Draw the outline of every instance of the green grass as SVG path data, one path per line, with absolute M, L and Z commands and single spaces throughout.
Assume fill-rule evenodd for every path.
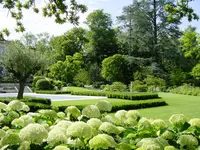
M 156 119 L 154 118 L 159 118 L 164 120 L 167 121 L 172 114 L 176 114 L 179 113 L 183 114 L 189 119 L 198 117 L 199 119 L 200 117 L 200 96 L 193 96 L 176 94 L 166 93 L 159 93 L 159 96 L 168 103 L 168 106 L 164 106 L 152 108 L 140 109 L 139 111 L 143 117 L 151 118 Z
M 67 91 L 93 91 L 95 90 L 87 88 L 79 87 L 69 86 L 71 87 L 67 87 Z
M 130 104 L 134 103 L 135 102 L 128 100 L 114 99 L 110 99 L 105 98 L 101 99 L 97 99 L 83 100 L 77 100 L 61 101 L 52 101 L 52 106 L 62 106 L 77 105 L 89 105 L 97 103 L 99 100 L 106 100 L 110 102 L 111 104 L 115 105 Z

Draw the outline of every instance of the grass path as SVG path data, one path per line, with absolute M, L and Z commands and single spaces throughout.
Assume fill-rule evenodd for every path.
M 200 96 L 192 96 L 176 94 L 166 93 L 159 93 L 159 96 L 168 103 L 168 106 L 158 107 L 152 108 L 140 109 L 139 111 L 143 117 L 152 118 L 159 118 L 164 120 L 167 121 L 172 114 L 175 114 L 180 113 L 185 115 L 188 119 L 192 118 L 196 118 L 196 117 L 200 118 Z

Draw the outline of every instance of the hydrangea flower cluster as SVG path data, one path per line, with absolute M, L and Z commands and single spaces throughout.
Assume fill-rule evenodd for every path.
M 48 133 L 47 131 L 42 125 L 38 124 L 30 124 L 28 125 L 22 129 L 21 130 L 19 133 L 19 136 L 22 141 L 27 141 L 34 144 L 42 144 L 44 139 L 46 139 L 48 137 Z
M 95 149 L 105 149 L 114 148 L 116 145 L 116 143 L 113 137 L 106 134 L 98 134 L 98 135 L 92 138 L 89 142 L 90 148 Z
M 110 114 L 109 115 L 105 114 L 101 115 L 100 112 L 104 112 L 110 110 L 109 102 L 101 101 L 95 105 L 89 105 L 82 110 L 82 114 L 83 118 L 81 118 L 81 112 L 75 106 L 70 106 L 63 112 L 57 112 L 53 110 L 41 110 L 35 113 L 31 112 L 26 113 L 24 109 L 29 110 L 23 102 L 15 101 L 7 105 L 3 103 L 0 103 L 0 127 L 1 125 L 0 134 L 0 149 L 4 150 L 5 149 L 30 150 L 35 146 L 41 148 L 46 148 L 54 150 L 67 150 L 72 149 L 76 150 L 81 149 L 91 149 L 101 150 L 105 149 L 128 150 L 134 149 L 141 150 L 169 150 L 184 149 L 193 150 L 200 148 L 199 144 L 200 138 L 199 134 L 200 122 L 199 118 L 191 119 L 188 123 L 185 116 L 181 114 L 172 115 L 169 119 L 172 127 L 169 127 L 162 119 L 152 119 L 142 118 L 139 112 L 135 110 L 123 110 L 117 111 L 114 115 Z M 80 118 L 83 121 L 76 121 Z M 108 107 L 103 110 L 102 107 Z
M 67 135 L 72 137 L 87 138 L 91 138 L 92 134 L 92 130 L 91 125 L 90 127 L 87 123 L 80 121 L 78 121 L 73 123 L 68 127 L 67 131 Z
M 186 121 L 186 117 L 182 114 L 176 114 L 172 115 L 169 119 L 169 121 L 172 125 L 176 126 L 180 126 L 183 125 Z
M 99 118 L 100 116 L 100 112 L 98 107 L 94 105 L 89 105 L 85 107 L 82 111 L 82 115 L 87 117 L 88 118 Z
M 110 112 L 112 109 L 112 105 L 110 104 L 111 103 L 105 100 L 101 100 L 99 101 L 95 104 L 99 109 L 101 112 Z
M 69 118 L 70 116 L 70 115 L 75 118 L 78 118 L 81 114 L 80 110 L 76 107 L 74 106 L 68 106 L 65 110 L 65 112 Z

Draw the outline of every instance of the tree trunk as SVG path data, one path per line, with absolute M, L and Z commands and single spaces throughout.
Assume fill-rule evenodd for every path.
M 20 80 L 19 83 L 19 89 L 17 97 L 17 99 L 23 99 L 23 95 L 26 81 L 26 79 L 24 80 Z

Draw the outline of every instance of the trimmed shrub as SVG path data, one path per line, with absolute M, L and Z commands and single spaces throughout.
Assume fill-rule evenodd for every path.
M 55 90 L 39 90 L 41 91 L 36 91 L 36 93 L 43 94 L 71 94 L 71 91 L 67 91 Z
M 45 79 L 45 77 L 43 76 L 34 76 L 32 83 L 32 87 L 35 88 L 36 86 L 37 81 L 41 79 Z
M 106 96 L 107 92 L 99 91 L 71 91 L 71 94 L 74 95 L 79 95 L 92 96 Z
M 39 79 L 36 83 L 36 89 L 39 90 L 50 90 L 51 86 L 51 84 L 49 80 L 43 79 Z
M 168 104 L 163 100 L 161 99 L 154 99 L 152 100 L 136 101 L 134 101 L 136 102 L 132 104 L 116 105 L 112 105 L 112 109 L 111 112 L 115 112 L 119 110 L 130 110 L 135 109 L 148 108 L 153 107 L 164 106 Z M 58 106 L 59 111 L 63 111 L 69 106 Z M 81 110 L 88 105 L 76 105 L 76 107 L 80 110 Z
M 159 98 L 158 95 L 159 94 L 153 93 L 142 93 L 138 94 L 128 93 L 124 93 L 120 92 L 122 93 L 107 93 L 107 97 L 110 98 L 124 99 L 131 100 L 143 100 L 152 99 Z
M 114 82 L 110 85 L 106 85 L 103 90 L 107 92 L 122 92 L 126 91 L 127 88 L 125 84 L 121 82 Z

